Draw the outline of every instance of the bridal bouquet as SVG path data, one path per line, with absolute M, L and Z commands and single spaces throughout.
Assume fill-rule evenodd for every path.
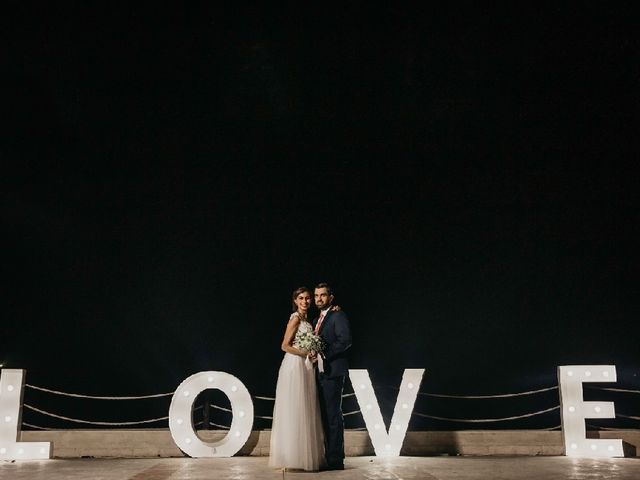
M 326 345 L 323 339 L 319 336 L 310 331 L 311 332 L 300 332 L 296 335 L 295 344 L 299 346 L 299 348 L 303 349 L 311 353 L 315 353 L 319 354 L 323 352 Z

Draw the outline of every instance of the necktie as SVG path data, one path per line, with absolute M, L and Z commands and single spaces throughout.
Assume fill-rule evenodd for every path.
M 316 325 L 315 332 L 314 332 L 317 336 L 324 318 L 326 315 L 326 311 L 324 312 L 322 312 L 320 317 Z

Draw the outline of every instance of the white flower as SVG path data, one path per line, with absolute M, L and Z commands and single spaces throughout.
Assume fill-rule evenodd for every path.
M 302 332 L 298 331 L 295 338 L 294 343 L 295 346 L 304 350 L 310 352 L 320 353 L 324 351 L 325 345 L 324 340 L 320 336 L 316 335 L 312 332 Z

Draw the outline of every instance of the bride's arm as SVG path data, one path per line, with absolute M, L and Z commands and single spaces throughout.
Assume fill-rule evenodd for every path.
M 281 347 L 283 351 L 289 353 L 303 357 L 307 356 L 308 352 L 305 351 L 292 346 L 293 341 L 299 325 L 300 323 L 300 319 L 298 315 L 293 315 L 289 321 L 286 329 Z

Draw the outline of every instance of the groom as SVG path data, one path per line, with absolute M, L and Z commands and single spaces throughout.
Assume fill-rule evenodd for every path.
M 325 283 L 319 283 L 314 290 L 315 304 L 321 313 L 313 323 L 315 333 L 321 336 L 326 343 L 326 348 L 322 355 L 324 372 L 318 372 L 319 395 L 323 426 L 325 434 L 325 453 L 328 470 L 344 470 L 344 425 L 342 411 L 342 394 L 345 377 L 348 371 L 346 352 L 351 345 L 351 333 L 348 319 L 344 311 L 330 311 L 334 297 L 330 286 Z

